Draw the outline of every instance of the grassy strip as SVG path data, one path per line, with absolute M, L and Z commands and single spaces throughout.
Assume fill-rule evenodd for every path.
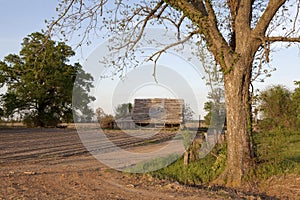
M 265 180 L 275 175 L 280 175 L 293 174 L 300 175 L 300 131 L 276 130 L 277 131 L 262 132 L 254 134 L 255 150 L 257 156 L 256 159 L 256 165 L 250 172 L 247 177 L 247 179 L 252 180 L 252 179 Z M 227 151 L 226 150 L 226 144 L 215 146 L 212 152 L 205 157 L 195 162 L 191 163 L 187 166 L 183 166 L 183 157 L 178 157 L 178 155 L 172 155 L 167 158 L 158 158 L 150 162 L 140 163 L 127 171 L 129 172 L 133 172 L 137 170 L 146 172 L 150 171 L 150 174 L 161 179 L 170 179 L 186 184 L 207 184 L 213 180 L 223 171 L 225 167 Z M 160 170 L 152 171 L 156 168 L 161 168 Z
M 150 173 L 155 177 L 167 179 L 175 180 L 181 183 L 188 184 L 203 184 L 208 183 L 213 180 L 223 171 L 225 167 L 226 155 L 226 145 L 219 145 L 213 150 L 213 154 L 209 154 L 205 157 L 195 162 L 193 162 L 186 166 L 183 165 L 183 157 L 181 157 L 173 163 L 166 167 L 156 171 Z
M 265 180 L 275 175 L 296 174 L 300 175 L 300 131 L 283 130 L 276 130 L 265 132 L 255 133 L 254 136 L 256 156 L 256 167 L 252 170 L 250 174 L 250 178 L 254 176 L 256 178 L 263 180 Z

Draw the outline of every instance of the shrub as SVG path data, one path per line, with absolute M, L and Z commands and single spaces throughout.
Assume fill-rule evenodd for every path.
M 100 127 L 103 129 L 110 129 L 114 128 L 113 125 L 114 121 L 114 117 L 111 115 L 106 115 L 100 119 L 98 119 L 100 124 Z

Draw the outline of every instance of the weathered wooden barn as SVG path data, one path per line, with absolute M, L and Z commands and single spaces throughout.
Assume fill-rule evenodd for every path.
M 168 128 L 173 127 L 180 127 L 183 121 L 183 116 L 184 100 L 182 99 L 155 98 L 154 98 L 148 99 L 135 99 L 133 108 L 132 113 L 132 119 L 137 126 L 144 127 L 153 127 L 155 128 L 160 127 L 164 127 Z

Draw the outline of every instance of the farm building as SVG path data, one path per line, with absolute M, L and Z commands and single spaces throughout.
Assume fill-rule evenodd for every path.
M 115 120 L 115 124 L 114 126 L 116 127 L 124 130 L 129 129 L 134 129 L 136 128 L 136 124 L 133 122 L 132 117 L 133 116 L 125 116 L 127 117 L 123 117 L 119 119 Z
M 175 127 L 179 127 L 183 122 L 183 113 L 184 101 L 181 99 L 154 98 L 152 99 L 135 99 L 132 110 L 130 116 L 125 116 L 119 119 L 115 120 L 114 127 L 122 129 L 132 129 L 144 127 L 147 128 L 161 128 L 165 127 L 168 128 Z
M 154 98 L 152 99 L 135 99 L 133 108 L 132 113 L 132 119 L 136 125 L 144 127 L 178 127 L 182 124 L 183 120 L 183 112 L 184 100 L 180 99 Z

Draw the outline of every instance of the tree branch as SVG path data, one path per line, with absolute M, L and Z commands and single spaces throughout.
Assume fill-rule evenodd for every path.
M 192 32 L 186 37 L 185 38 L 174 43 L 170 44 L 166 46 L 162 49 L 158 51 L 157 51 L 150 56 L 146 61 L 152 61 L 154 62 L 154 68 L 153 77 L 154 77 L 156 82 L 157 82 L 156 77 L 156 72 L 157 62 L 162 54 L 163 53 L 167 51 L 169 49 L 173 47 L 177 46 L 186 42 L 190 39 L 192 38 L 192 36 L 198 33 L 198 31 L 194 31 Z M 154 58 L 155 57 L 156 57 L 155 60 L 153 60 Z
M 181 35 L 180 30 L 182 24 L 185 18 L 185 17 L 183 14 L 179 20 L 179 22 L 175 25 L 177 29 L 177 35 L 178 33 L 177 37 L 179 41 L 181 39 Z
M 50 36 L 52 31 L 54 27 L 54 26 L 58 25 L 58 24 L 67 14 L 75 2 L 75 0 L 71 0 L 71 1 L 67 7 L 61 15 L 54 21 L 49 25 L 48 31 L 48 35 Z
M 160 1 L 150 12 L 143 21 L 142 27 L 140 29 L 139 33 L 136 38 L 137 39 L 131 40 L 130 40 L 121 46 L 119 47 L 117 47 L 117 49 L 121 49 L 125 47 L 128 47 L 129 50 L 132 50 L 138 42 L 141 39 L 148 22 L 149 22 L 149 21 L 163 4 L 164 4 L 164 1 Z M 129 48 L 130 43 L 131 45 Z M 137 26 L 138 25 L 134 26 L 137 27 Z
M 218 55 L 223 54 L 227 61 L 232 60 L 232 52 L 230 47 L 218 29 L 216 15 L 210 0 L 193 0 L 189 1 L 181 0 L 163 0 L 167 3 L 173 7 L 178 9 L 183 12 L 184 16 L 190 19 L 193 23 L 197 25 L 199 30 L 199 34 L 203 34 L 211 52 L 213 53 L 215 58 L 219 63 L 223 63 L 223 58 L 220 59 Z
M 250 29 L 251 22 L 252 16 L 252 8 L 254 1 L 255 0 L 239 0 L 238 5 L 239 9 L 238 7 L 237 20 L 236 22 L 239 23 L 241 21 L 243 21 L 243 25 L 247 27 L 242 27 L 244 28 L 248 28 Z
M 183 12 L 184 16 L 185 16 L 190 19 L 193 23 L 197 24 L 202 30 L 203 26 L 203 18 L 207 16 L 207 12 L 205 7 L 202 1 L 195 0 L 190 2 L 183 0 L 177 1 L 179 0 L 164 0 L 166 3 L 175 8 Z M 197 5 L 197 6 L 194 5 L 198 4 Z
M 253 31 L 254 34 L 258 36 L 263 36 L 268 28 L 271 21 L 278 10 L 286 1 L 287 0 L 270 0 L 270 1 L 265 11 L 262 16 L 259 20 L 257 24 L 257 25 Z
M 300 37 L 295 38 L 294 36 L 294 38 L 290 37 L 277 36 L 277 37 L 275 36 L 273 37 L 266 37 L 266 41 L 273 42 L 300 42 Z

